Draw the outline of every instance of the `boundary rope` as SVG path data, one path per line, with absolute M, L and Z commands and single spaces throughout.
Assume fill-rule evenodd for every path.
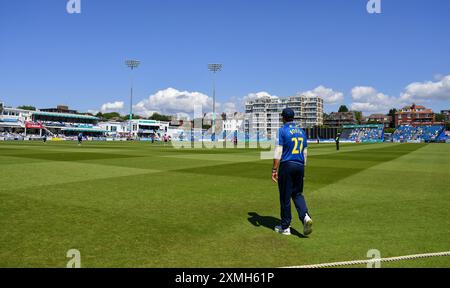
M 358 260 L 339 262 L 327 263 L 308 265 L 297 266 L 281 267 L 284 268 L 329 268 L 343 266 L 359 265 L 372 263 L 383 262 L 391 262 L 407 260 L 421 259 L 425 258 L 438 257 L 450 256 L 450 251 L 446 252 L 431 253 L 423 254 L 419 254 L 402 256 L 386 258 L 374 258 L 366 260 Z

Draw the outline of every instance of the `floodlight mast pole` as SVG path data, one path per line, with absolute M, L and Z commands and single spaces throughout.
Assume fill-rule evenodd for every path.
M 215 107 L 216 101 L 216 82 L 215 75 L 216 73 L 221 71 L 223 66 L 222 64 L 218 63 L 214 63 L 212 64 L 208 64 L 208 68 L 212 73 L 213 71 L 213 105 L 212 124 L 212 141 L 215 141 L 216 115 Z
M 130 112 L 129 119 L 130 123 L 129 125 L 130 133 L 130 137 L 132 134 L 132 129 L 133 111 L 133 70 L 137 68 L 140 64 L 140 61 L 138 60 L 128 60 L 124 63 L 128 66 L 127 67 L 131 69 L 131 84 L 130 103 Z

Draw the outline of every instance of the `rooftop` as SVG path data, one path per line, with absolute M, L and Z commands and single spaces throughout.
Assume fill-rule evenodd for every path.
M 33 115 L 44 116 L 54 117 L 67 118 L 85 119 L 88 120 L 98 120 L 98 118 L 94 116 L 88 115 L 73 114 L 67 113 L 60 113 L 50 112 L 37 111 L 33 112 Z

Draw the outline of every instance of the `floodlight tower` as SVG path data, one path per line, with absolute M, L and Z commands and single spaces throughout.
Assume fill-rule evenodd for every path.
M 128 68 L 130 68 L 132 72 L 131 75 L 131 84 L 130 103 L 130 116 L 129 114 L 130 125 L 129 130 L 130 128 L 130 135 L 131 137 L 132 129 L 133 110 L 133 70 L 137 68 L 140 64 L 140 61 L 138 60 L 126 60 L 125 63 L 126 64 Z
M 221 71 L 223 66 L 222 64 L 216 63 L 211 63 L 213 64 L 208 64 L 208 67 L 209 71 L 213 72 L 213 106 L 212 125 L 212 141 L 215 141 L 215 134 L 216 114 L 215 107 L 216 101 L 215 97 L 216 91 L 216 87 L 215 74 Z

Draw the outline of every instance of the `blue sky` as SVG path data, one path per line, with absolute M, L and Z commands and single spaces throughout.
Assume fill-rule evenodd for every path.
M 224 64 L 224 70 L 217 75 L 218 97 L 222 109 L 240 109 L 243 100 L 265 93 L 270 95 L 289 96 L 301 92 L 322 95 L 327 99 L 326 110 L 331 112 L 343 103 L 369 114 L 414 101 L 427 105 L 436 110 L 450 109 L 450 0 L 382 0 L 382 14 L 367 14 L 366 7 L 368 0 L 136 0 L 129 1 L 111 0 L 81 0 L 82 13 L 69 15 L 66 11 L 67 0 L 0 0 L 0 100 L 11 106 L 27 104 L 42 108 L 65 104 L 82 111 L 93 110 L 110 109 L 128 107 L 130 74 L 124 64 L 126 58 L 137 58 L 143 62 L 135 74 L 135 97 L 139 112 L 159 111 L 168 113 L 189 112 L 186 106 L 174 103 L 177 97 L 204 104 L 206 109 L 210 108 L 211 82 L 212 78 L 207 69 L 207 63 L 220 62 Z

